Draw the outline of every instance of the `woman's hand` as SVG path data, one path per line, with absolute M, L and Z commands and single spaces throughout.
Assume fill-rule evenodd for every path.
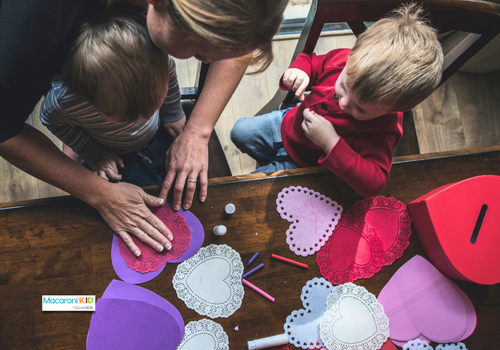
M 92 166 L 92 171 L 99 176 L 108 181 L 117 182 L 121 180 L 122 176 L 119 174 L 118 167 L 123 168 L 124 166 L 123 160 L 116 154 L 114 152 L 108 151 L 102 158 L 100 161 Z
M 187 210 L 191 207 L 197 183 L 192 180 L 199 180 L 200 186 L 199 200 L 203 202 L 207 198 L 208 175 L 208 145 L 209 137 L 201 135 L 195 130 L 187 126 L 184 130 L 174 141 L 167 152 L 165 164 L 167 173 L 159 197 L 166 200 L 167 195 L 170 189 L 174 186 L 174 196 L 172 206 L 175 210 L 179 210 L 181 206 L 183 189 L 186 185 L 186 195 L 184 201 L 183 208 Z
M 335 129 L 331 123 L 326 119 L 308 108 L 306 108 L 303 113 L 304 119 L 301 125 L 304 132 L 307 137 L 315 144 L 323 149 L 326 154 L 330 153 L 330 152 L 340 139 Z
M 305 97 L 305 90 L 309 84 L 310 80 L 309 76 L 303 71 L 299 69 L 295 68 L 290 68 L 285 71 L 282 79 L 283 85 L 290 90 L 295 91 L 295 95 L 300 102 L 304 101 Z

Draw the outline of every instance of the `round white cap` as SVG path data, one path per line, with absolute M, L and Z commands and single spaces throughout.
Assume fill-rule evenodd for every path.
M 228 214 L 233 214 L 235 211 L 235 205 L 231 203 L 230 203 L 225 206 L 225 212 Z

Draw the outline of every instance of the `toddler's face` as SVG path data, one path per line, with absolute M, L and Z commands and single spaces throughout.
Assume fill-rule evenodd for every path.
M 336 82 L 335 87 L 335 92 L 339 100 L 339 106 L 344 112 L 351 115 L 356 119 L 362 121 L 368 121 L 393 112 L 384 106 L 381 106 L 377 104 L 369 103 L 360 103 L 354 92 L 347 87 L 346 80 L 347 75 L 346 72 L 346 68 L 344 68 Z

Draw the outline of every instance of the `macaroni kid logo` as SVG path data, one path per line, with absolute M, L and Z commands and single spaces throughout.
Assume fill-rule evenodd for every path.
M 85 295 L 81 296 L 69 295 L 56 295 L 48 296 L 44 295 L 42 298 L 42 311 L 95 311 L 95 304 L 96 300 L 95 295 Z

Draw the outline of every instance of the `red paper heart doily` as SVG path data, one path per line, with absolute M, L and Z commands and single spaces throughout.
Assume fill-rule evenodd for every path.
M 172 249 L 159 253 L 139 240 L 135 236 L 131 236 L 134 242 L 141 251 L 141 256 L 137 257 L 134 255 L 120 237 L 118 237 L 118 244 L 120 248 L 120 254 L 124 259 L 128 267 L 140 273 L 146 273 L 156 271 L 167 262 L 178 258 L 188 249 L 191 238 L 191 232 L 185 221 L 184 217 L 177 213 L 169 206 L 166 205 L 159 208 L 152 208 L 151 210 L 167 227 L 172 233 L 174 237 L 172 241 Z
M 362 220 L 350 215 L 344 215 L 340 220 L 332 235 L 324 246 L 319 251 L 316 258 L 321 274 L 327 279 L 334 284 L 341 284 L 364 278 L 368 278 L 380 271 L 383 265 L 385 257 L 382 242 L 377 236 L 374 230 Z
M 356 217 L 358 221 L 363 221 L 374 229 L 377 236 L 381 239 L 385 255 L 384 266 L 392 264 L 397 259 L 401 257 L 404 251 L 408 246 L 411 233 L 411 219 L 405 204 L 392 197 L 376 196 L 378 197 L 369 197 L 355 203 L 351 209 L 347 210 L 346 215 L 350 215 Z

